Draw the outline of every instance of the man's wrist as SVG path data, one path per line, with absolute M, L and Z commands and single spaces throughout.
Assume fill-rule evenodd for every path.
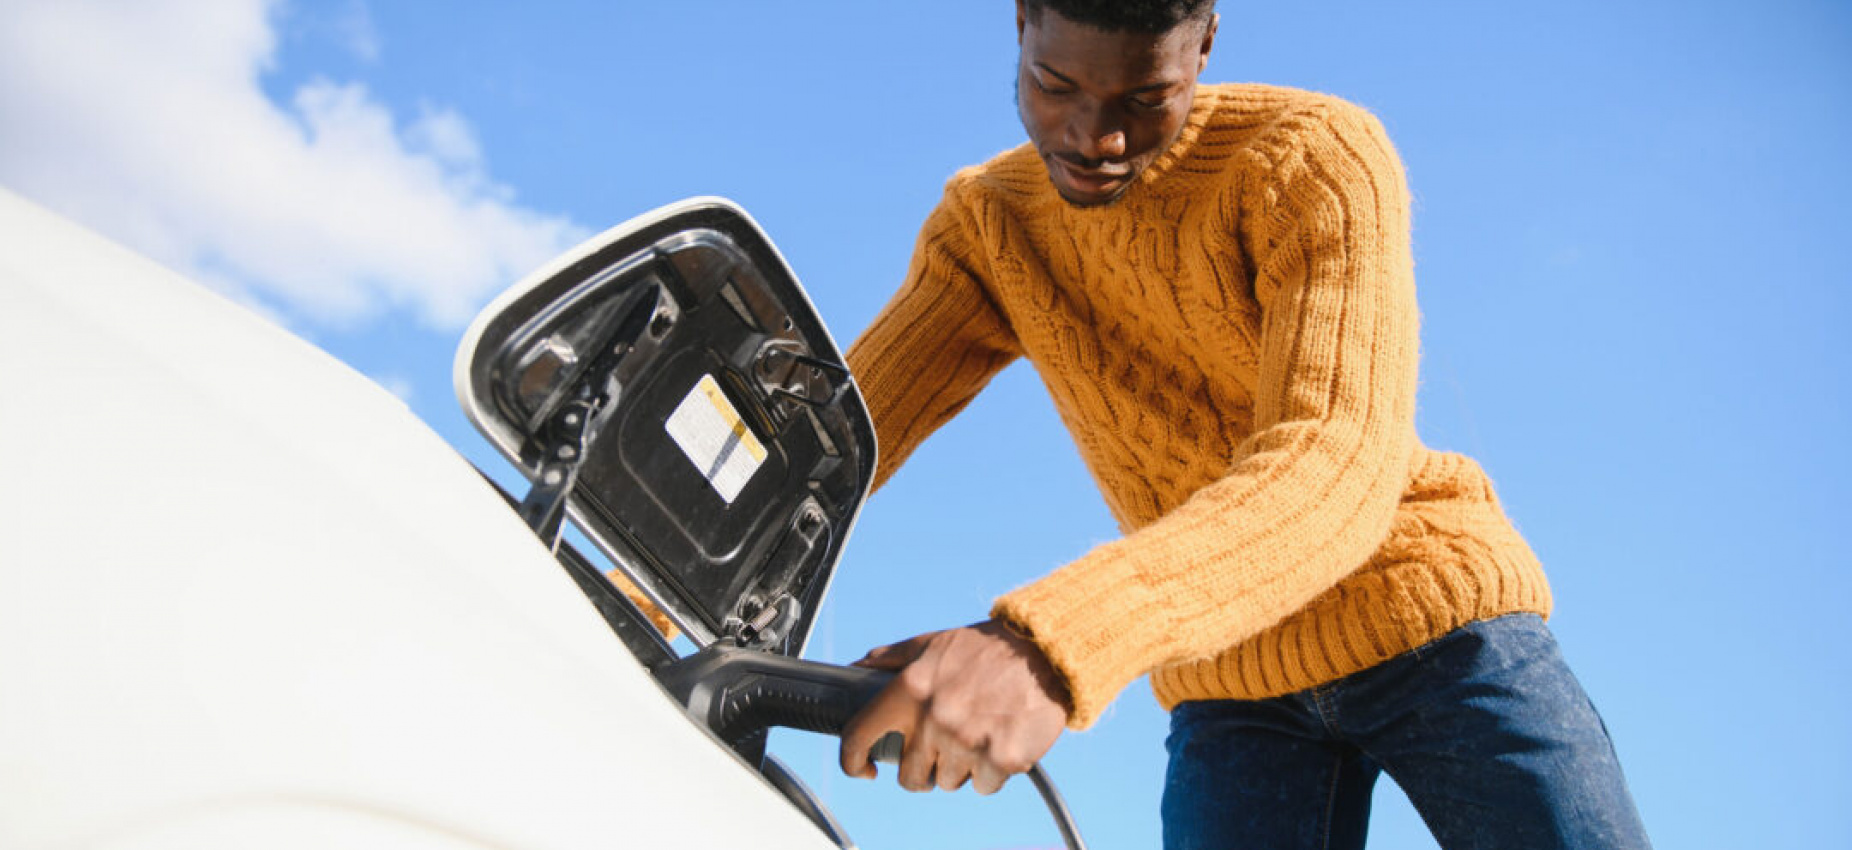
M 1014 636 L 1026 642 L 1034 644 L 1035 640 L 1032 630 L 1026 626 L 1006 617 L 994 616 L 990 620 L 995 623 Z
M 1071 718 L 1073 708 L 1072 698 L 1065 678 L 1036 640 L 1032 630 L 1020 623 L 1005 617 L 995 616 L 990 619 L 1002 632 L 1015 640 L 1030 659 L 1031 670 L 1047 695 L 1061 706 Z

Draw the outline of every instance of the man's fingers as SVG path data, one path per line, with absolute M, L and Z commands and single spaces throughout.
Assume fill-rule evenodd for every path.
M 1011 775 L 1000 768 L 988 759 L 984 758 L 979 760 L 972 775 L 972 784 L 977 793 L 987 796 L 995 793 L 1003 787 Z
M 839 761 L 844 774 L 854 778 L 873 779 L 879 774 L 869 758 L 869 750 L 878 736 L 871 739 L 864 735 L 845 733 L 840 742 Z
M 845 774 L 854 778 L 869 779 L 877 778 L 878 772 L 869 756 L 871 748 L 888 730 L 883 729 L 874 724 L 868 724 L 858 727 L 853 724 L 845 730 L 841 740 L 839 754 L 840 765 Z
M 841 737 L 840 762 L 845 774 L 858 778 L 873 778 L 878 774 L 870 759 L 870 752 L 878 741 L 890 733 L 899 733 L 905 741 L 901 761 L 904 768 L 908 752 L 917 750 L 915 739 L 924 711 L 924 702 L 909 688 L 903 671 L 879 691 L 845 727 Z M 926 643 L 926 635 L 881 649 L 891 650 L 890 655 L 916 658 Z M 929 762 L 922 770 L 929 773 L 931 766 Z
M 938 788 L 945 791 L 956 791 L 970 780 L 977 759 L 974 754 L 955 748 L 941 747 L 938 751 L 933 781 Z
M 881 690 L 844 729 L 841 738 L 839 757 L 841 768 L 846 775 L 856 778 L 873 779 L 879 774 L 870 757 L 870 751 L 879 740 L 890 732 L 897 732 L 910 739 L 920 714 L 919 704 L 899 685 L 898 678 Z M 921 635 L 905 641 L 874 648 L 852 665 L 860 667 L 898 671 L 902 670 L 921 654 L 930 635 Z
M 870 717 L 870 712 L 865 710 L 845 728 L 841 739 L 839 757 L 841 768 L 846 775 L 856 778 L 875 779 L 879 772 L 870 758 L 870 751 L 878 741 L 890 731 L 898 731 L 892 728 L 895 724 L 887 722 L 880 716 Z
M 842 748 L 842 769 L 850 776 L 868 778 L 876 774 L 868 759 L 869 750 L 885 734 L 898 731 L 906 741 L 896 779 L 908 791 L 925 791 L 936 785 L 950 791 L 972 782 L 983 795 L 999 790 L 1012 774 L 1025 771 L 1052 746 L 1063 730 L 1068 712 L 1060 679 L 1034 644 L 1000 623 L 986 622 L 969 627 L 925 635 L 873 650 L 860 662 L 863 666 L 895 670 L 898 674 L 845 729 Z
M 938 753 L 927 735 L 915 734 L 909 736 L 906 742 L 897 774 L 898 783 L 905 789 L 912 792 L 922 792 L 930 790 L 934 783 Z
M 876 777 L 877 771 L 869 757 L 870 751 L 879 740 L 889 732 L 899 732 L 910 737 L 919 715 L 918 706 L 908 696 L 906 692 L 890 683 L 879 692 L 844 729 L 841 738 L 839 757 L 842 770 L 851 777 L 871 779 Z

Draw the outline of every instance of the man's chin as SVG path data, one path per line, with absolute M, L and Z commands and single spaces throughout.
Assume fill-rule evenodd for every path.
M 1070 206 L 1080 208 L 1088 208 L 1109 206 L 1119 201 L 1125 193 L 1130 184 L 1102 193 L 1080 193 L 1073 189 L 1061 186 L 1057 183 L 1055 187 L 1059 196 Z
M 1061 198 L 1071 206 L 1081 208 L 1107 206 L 1119 201 L 1135 181 L 1136 173 L 1128 174 L 1103 186 L 1090 186 L 1078 185 L 1059 174 L 1060 166 L 1045 160 L 1044 164 L 1051 184 Z

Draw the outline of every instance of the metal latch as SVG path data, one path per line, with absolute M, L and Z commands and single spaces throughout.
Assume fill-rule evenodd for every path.
M 803 614 L 802 581 L 811 574 L 813 561 L 829 550 L 831 530 L 821 507 L 812 497 L 803 502 L 786 528 L 778 544 L 769 555 L 757 586 L 745 596 L 735 614 L 722 622 L 722 634 L 737 646 L 773 650 L 780 644 Z

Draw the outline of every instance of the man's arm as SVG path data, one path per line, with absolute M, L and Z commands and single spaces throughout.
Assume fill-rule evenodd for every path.
M 997 372 L 1020 355 L 1019 343 L 984 288 L 984 259 L 979 253 L 970 221 L 960 199 L 963 178 L 955 177 L 947 186 L 945 197 L 923 225 L 906 277 L 900 289 L 849 350 L 846 358 L 875 424 L 879 453 L 874 489 L 880 489 L 922 440 L 966 406 Z
M 873 487 L 879 490 L 924 439 L 967 405 L 998 371 L 1021 354 L 1017 339 L 986 290 L 985 263 L 963 195 L 972 189 L 961 174 L 947 183 L 945 197 L 923 225 L 904 284 L 850 349 L 847 358 L 874 420 L 880 453 Z M 859 664 L 902 672 L 890 686 L 843 736 L 844 770 L 851 775 L 872 777 L 874 770 L 866 755 L 875 741 L 904 720 L 918 720 L 908 688 L 922 684 L 922 673 L 950 648 L 956 653 L 955 670 L 978 675 L 964 678 L 965 693 L 974 695 L 980 682 L 1002 677 L 1025 684 L 1016 701 L 1021 709 L 1040 691 L 1059 693 L 1059 680 L 1031 644 L 998 628 L 976 632 L 966 629 L 934 633 L 872 651 Z M 917 791 L 930 787 L 934 758 L 921 758 L 932 739 L 925 734 L 909 734 L 902 784 Z M 1026 708 L 1020 716 L 1054 720 L 1046 741 L 1024 765 L 1031 764 L 1059 733 L 1068 712 L 1058 701 L 1038 711 Z M 940 702 L 941 711 L 960 700 L 954 696 Z M 978 782 L 990 791 L 991 774 Z M 955 772 L 948 768 L 937 775 L 948 779 Z M 993 776 L 997 787 L 1008 773 Z M 925 658 L 911 673 L 903 669 Z M 968 765 L 963 775 L 968 777 L 976 765 Z
M 1226 473 L 1164 518 L 998 600 L 991 623 L 919 638 L 884 651 L 933 662 L 898 686 L 845 733 L 842 766 L 852 775 L 867 775 L 866 748 L 890 728 L 922 741 L 902 758 L 902 785 L 954 787 L 967 773 L 981 779 L 1038 759 L 1059 734 L 1042 723 L 1011 722 L 1012 703 L 1042 690 L 1034 716 L 1046 717 L 1046 704 L 1064 704 L 1068 726 L 1086 728 L 1129 681 L 1162 665 L 1213 655 L 1281 620 L 1362 564 L 1387 533 L 1415 445 L 1413 422 L 1418 334 L 1404 176 L 1380 124 L 1361 110 L 1334 100 L 1286 119 L 1261 150 L 1270 166 L 1253 180 L 1242 213 L 1265 319 L 1253 435 L 1239 446 Z M 985 661 L 1003 652 L 1001 626 L 1032 643 L 1041 656 L 1013 666 Z M 1045 669 L 1055 672 L 1061 687 L 1041 688 Z
M 1418 334 L 1405 180 L 1398 160 L 1379 123 L 1361 108 L 1322 98 L 1285 119 L 1258 148 L 1268 169 L 1252 176 L 1241 210 L 1246 241 L 1256 264 L 1255 291 L 1263 310 L 1261 362 L 1255 396 L 1255 432 L 1238 446 L 1224 477 L 1202 488 L 1163 518 L 999 599 L 991 613 L 1030 632 L 1064 680 L 1073 702 L 1072 726 L 1085 727 L 1133 679 L 1161 666 L 1214 655 L 1282 620 L 1363 564 L 1387 535 L 1413 454 Z

